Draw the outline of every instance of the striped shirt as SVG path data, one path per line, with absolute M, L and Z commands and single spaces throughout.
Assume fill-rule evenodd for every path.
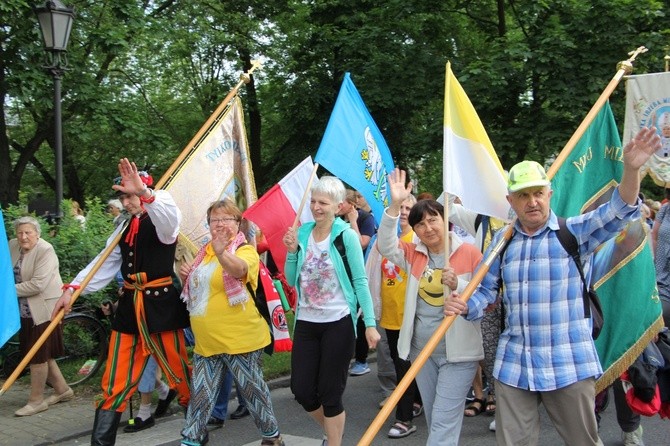
M 584 319 L 583 286 L 576 265 L 557 238 L 558 220 L 552 210 L 546 225 L 532 235 L 525 234 L 517 222 L 514 235 L 502 257 L 495 260 L 486 275 L 468 303 L 468 319 L 481 319 L 485 306 L 495 301 L 498 292 L 500 275 L 504 284 L 503 301 L 506 313 L 505 328 L 499 339 L 493 375 L 496 379 L 510 386 L 533 391 L 549 391 L 562 388 L 581 380 L 602 375 L 602 370 L 591 334 L 591 319 Z M 577 238 L 586 277 L 590 276 L 590 256 L 599 245 L 617 234 L 630 221 L 639 217 L 638 207 L 629 205 L 622 200 L 617 189 L 609 202 L 591 212 L 566 219 L 567 227 Z M 500 231 L 490 245 L 494 247 L 504 231 Z

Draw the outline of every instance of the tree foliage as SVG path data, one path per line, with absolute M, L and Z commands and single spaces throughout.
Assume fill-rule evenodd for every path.
M 643 44 L 651 50 L 636 62 L 636 73 L 659 71 L 670 32 L 667 22 L 668 0 L 594 0 L 588 3 L 574 0 L 448 0 L 440 3 L 411 0 L 282 0 L 238 2 L 227 1 L 121 0 L 106 3 L 71 0 L 77 12 L 68 54 L 70 69 L 63 78 L 63 151 L 66 195 L 83 203 L 86 197 L 107 197 L 120 155 L 153 166 L 155 178 L 161 176 L 255 58 L 262 59 L 264 67 L 242 91 L 257 186 L 261 193 L 309 154 L 314 155 L 322 137 L 344 74 L 348 71 L 391 148 L 396 162 L 411 169 L 421 188 L 438 194 L 442 177 L 434 166 L 441 163 L 445 63 L 447 59 L 475 106 L 505 167 L 525 158 L 544 160 L 563 147 L 629 51 Z M 0 118 L 0 204 L 17 203 L 20 190 L 29 197 L 54 190 L 52 79 L 42 68 L 43 55 L 37 23 L 29 4 L 22 0 L 5 0 L 0 7 L 0 94 L 3 112 Z M 617 121 L 623 122 L 624 93 L 622 85 L 611 98 Z
M 72 204 L 69 199 L 63 202 L 65 212 L 61 221 L 56 227 L 45 220 L 28 212 L 26 197 L 22 194 L 21 198 L 17 204 L 8 206 L 3 212 L 6 233 L 9 238 L 15 238 L 14 222 L 17 218 L 27 215 L 37 218 L 41 226 L 41 238 L 52 244 L 59 260 L 59 270 L 62 280 L 67 283 L 73 279 L 105 246 L 106 241 L 113 229 L 112 218 L 104 212 L 105 204 L 96 199 L 89 200 L 87 207 L 86 221 L 84 226 L 77 220 L 73 218 L 71 211 Z M 97 293 L 98 298 L 94 301 L 100 300 L 105 296 L 114 295 L 117 283 L 112 283 L 109 287 Z

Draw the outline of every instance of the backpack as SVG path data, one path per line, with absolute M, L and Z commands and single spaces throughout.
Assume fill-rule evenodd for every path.
M 602 308 L 599 299 L 593 286 L 588 286 L 580 259 L 578 245 L 576 237 L 568 230 L 565 219 L 566 218 L 558 217 L 559 230 L 557 232 L 557 236 L 562 246 L 570 255 L 574 261 L 581 278 L 583 286 L 584 314 L 584 318 L 592 317 L 592 337 L 595 341 L 602 330 L 604 323 L 604 318 Z
M 595 341 L 601 333 L 604 322 L 604 318 L 602 308 L 598 297 L 595 290 L 592 286 L 588 286 L 580 259 L 578 242 L 575 236 L 568 230 L 565 218 L 558 217 L 559 230 L 557 232 L 557 237 L 562 246 L 574 261 L 580 276 L 583 286 L 583 291 L 582 295 L 584 303 L 584 318 L 592 317 L 592 337 Z M 513 237 L 513 235 L 506 243 L 499 255 L 501 259 L 509 243 Z M 502 278 L 499 278 L 499 282 L 501 286 Z M 504 325 L 504 318 L 501 325 Z
M 335 238 L 333 243 L 341 257 L 344 265 L 344 267 L 350 282 L 352 282 L 352 275 L 349 263 L 347 257 L 346 249 L 343 242 L 343 232 L 340 232 Z
M 261 279 L 261 272 L 259 267 L 259 272 L 257 281 L 258 285 L 255 291 L 249 282 L 246 283 L 246 287 L 251 296 L 254 303 L 260 314 L 268 325 L 270 333 L 271 341 L 264 349 L 265 353 L 271 356 L 274 351 L 274 336 L 272 328 L 272 323 L 267 304 L 266 296 Z

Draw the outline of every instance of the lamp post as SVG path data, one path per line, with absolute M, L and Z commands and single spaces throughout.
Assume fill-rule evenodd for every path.
M 74 8 L 65 7 L 59 0 L 49 0 L 42 6 L 37 6 L 33 8 L 38 18 L 47 56 L 47 64 L 44 68 L 51 74 L 54 80 L 54 136 L 56 171 L 56 218 L 60 219 L 62 215 L 63 183 L 62 136 L 61 93 L 61 78 L 67 67 L 67 46 L 74 16 Z

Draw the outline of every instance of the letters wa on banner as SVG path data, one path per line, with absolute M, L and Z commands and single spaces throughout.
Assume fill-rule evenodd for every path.
M 624 146 L 641 128 L 654 126 L 661 137 L 662 143 L 661 149 L 651 157 L 642 169 L 642 175 L 649 174 L 657 185 L 670 189 L 670 72 L 636 75 L 629 76 L 626 81 L 626 111 L 623 142 Z
M 447 63 L 445 85 L 444 125 L 443 187 L 446 192 L 459 197 L 464 207 L 478 213 L 508 220 L 510 208 L 506 198 L 507 192 L 507 184 L 506 175 L 484 128 L 473 106 L 452 71 L 449 63 Z
M 219 122 L 199 143 L 177 172 L 166 184 L 164 188 L 170 192 L 181 211 L 183 217 L 180 229 L 180 242 L 190 244 L 189 249 L 194 253 L 211 239 L 206 218 L 206 210 L 213 202 L 226 198 L 232 199 L 242 211 L 256 201 L 257 197 L 246 137 L 241 100 L 236 96 L 221 118 Z
M 311 157 L 308 157 L 297 166 L 243 213 L 244 217 L 253 222 L 260 228 L 267 241 L 271 255 L 278 269 L 283 272 L 287 252 L 282 239 L 288 228 L 292 226 L 303 196 L 306 190 L 314 167 Z M 300 217 L 300 224 L 314 220 L 309 208 L 309 190 L 308 195 Z
M 0 210 L 0 246 L 0 302 L 2 310 L 0 313 L 0 348 L 20 329 L 20 324 L 18 302 L 14 279 L 13 267 L 11 261 L 4 223 L 4 216 Z
M 595 342 L 604 374 L 597 382 L 597 389 L 602 390 L 622 374 L 641 353 L 662 325 L 661 306 L 655 279 L 655 271 L 645 222 L 640 218 L 626 227 L 619 235 L 600 246 L 584 268 L 601 301 L 604 318 L 604 324 L 601 334 Z M 609 200 L 623 173 L 622 146 L 610 106 L 606 103 L 552 180 L 552 208 L 557 215 L 567 218 L 590 211 Z
M 394 169 L 393 159 L 384 138 L 366 107 L 359 93 L 351 80 L 349 73 L 345 73 L 343 82 L 325 132 L 314 160 L 319 164 L 363 195 L 370 206 L 375 220 L 379 224 L 383 211 L 390 203 L 387 186 L 387 174 Z

